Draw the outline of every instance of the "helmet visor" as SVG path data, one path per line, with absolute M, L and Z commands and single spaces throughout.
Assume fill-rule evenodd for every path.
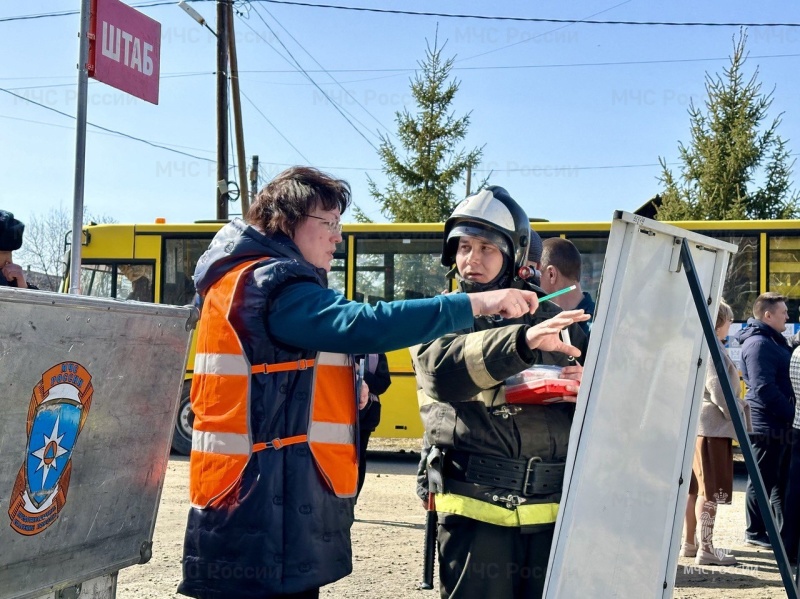
M 450 256 L 453 257 L 455 253 L 456 240 L 463 236 L 468 236 L 481 238 L 486 240 L 498 247 L 507 257 L 514 259 L 507 240 L 504 235 L 487 227 L 477 223 L 461 223 L 453 227 L 448 236 L 447 242 Z

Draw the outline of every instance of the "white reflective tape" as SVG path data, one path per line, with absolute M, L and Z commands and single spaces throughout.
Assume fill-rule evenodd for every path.
M 483 355 L 484 336 L 490 331 L 485 330 L 467 335 L 464 347 L 464 358 L 468 372 L 473 381 L 480 389 L 487 389 L 493 387 L 503 382 L 495 379 L 488 373 Z
M 244 356 L 240 354 L 197 353 L 195 357 L 194 370 L 195 374 L 235 375 L 250 376 L 250 366 Z
M 354 425 L 328 423 L 314 421 L 311 424 L 308 434 L 308 440 L 310 443 L 315 442 L 341 444 L 353 444 L 355 441 L 355 429 Z
M 247 434 L 226 433 L 199 431 L 195 429 L 192 435 L 192 450 L 207 453 L 211 453 L 225 455 L 249 455 L 251 451 L 251 442 Z
M 317 357 L 316 365 L 337 366 L 352 366 L 351 356 L 347 354 L 343 354 L 324 352 L 320 352 Z

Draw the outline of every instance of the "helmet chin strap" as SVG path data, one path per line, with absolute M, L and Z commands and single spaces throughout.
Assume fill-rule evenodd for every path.
M 509 288 L 511 287 L 509 273 L 503 272 L 493 280 L 487 283 L 482 283 L 475 281 L 466 280 L 457 272 L 455 276 L 458 288 L 463 292 L 468 293 L 474 293 Z

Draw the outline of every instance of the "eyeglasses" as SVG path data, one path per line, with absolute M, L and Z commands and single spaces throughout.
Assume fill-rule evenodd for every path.
M 305 216 L 319 220 L 325 225 L 332 234 L 340 234 L 342 231 L 342 225 L 340 221 L 330 221 L 317 216 L 306 214 Z

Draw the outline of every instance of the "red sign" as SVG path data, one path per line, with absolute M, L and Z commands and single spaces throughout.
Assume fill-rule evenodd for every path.
M 117 0 L 93 0 L 92 15 L 90 30 L 90 56 L 88 70 L 91 77 L 153 104 L 158 104 L 160 44 L 161 24 Z

